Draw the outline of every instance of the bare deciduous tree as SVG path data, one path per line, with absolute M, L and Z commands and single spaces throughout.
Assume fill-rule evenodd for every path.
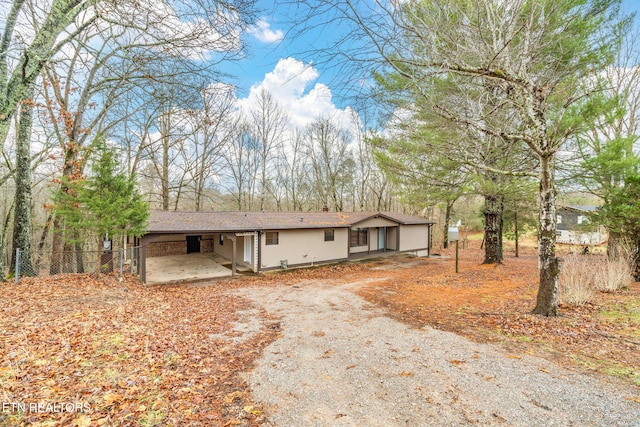
M 276 185 L 284 189 L 287 202 L 287 209 L 293 211 L 303 211 L 307 205 L 309 197 L 309 179 L 308 174 L 309 166 L 308 159 L 305 154 L 305 140 L 304 131 L 297 129 L 293 131 L 288 143 L 290 144 L 281 146 L 279 152 L 278 171 Z
M 258 144 L 253 137 L 248 124 L 244 122 L 239 118 L 236 122 L 230 143 L 227 147 L 224 157 L 227 173 L 226 182 L 225 186 L 228 192 L 232 194 L 238 211 L 247 210 L 252 210 L 254 206 L 254 200 L 257 171 L 259 170 L 259 152 L 257 148 Z
M 346 188 L 353 178 L 355 163 L 348 148 L 350 136 L 345 130 L 341 129 L 329 119 L 319 118 L 306 128 L 307 153 L 313 173 L 313 187 L 316 193 L 316 203 L 320 203 L 324 206 L 317 206 L 317 208 L 326 206 L 336 211 L 344 210 Z
M 250 122 L 254 136 L 259 146 L 260 178 L 259 186 L 260 196 L 260 204 L 259 209 L 264 211 L 267 195 L 270 191 L 269 184 L 273 177 L 269 173 L 273 168 L 272 161 L 277 148 L 282 145 L 288 119 L 286 112 L 279 106 L 272 94 L 263 88 L 257 95 L 255 107 L 248 112 Z

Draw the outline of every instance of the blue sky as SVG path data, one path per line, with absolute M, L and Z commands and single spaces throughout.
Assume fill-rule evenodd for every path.
M 332 68 L 316 66 L 317 59 L 308 52 L 315 39 L 321 37 L 320 42 L 325 44 L 328 33 L 335 34 L 334 30 L 325 26 L 325 32 L 318 28 L 301 35 L 292 35 L 292 14 L 284 7 L 274 8 L 274 1 L 261 0 L 259 6 L 264 10 L 255 27 L 244 36 L 248 48 L 245 59 L 235 62 L 221 64 L 221 70 L 236 77 L 232 82 L 238 87 L 237 96 L 241 105 L 250 107 L 259 89 L 264 88 L 270 91 L 281 106 L 286 110 L 293 125 L 303 127 L 318 117 L 330 117 L 347 127 L 353 119 L 348 100 L 344 100 L 337 96 L 338 90 L 331 88 L 333 79 Z
M 274 6 L 274 1 L 261 0 L 259 4 L 263 12 L 255 28 L 245 36 L 248 47 L 246 59 L 233 63 L 224 64 L 223 70 L 235 76 L 235 83 L 238 87 L 237 97 L 241 99 L 250 97 L 251 88 L 267 87 L 278 100 L 284 98 L 283 106 L 295 114 L 300 114 L 305 117 L 315 114 L 329 114 L 342 113 L 349 115 L 345 110 L 351 101 L 341 98 L 342 91 L 337 86 L 335 75 L 337 69 L 329 64 L 321 64 L 317 55 L 310 53 L 314 44 L 319 42 L 325 45 L 328 37 L 337 36 L 341 28 L 332 28 L 330 23 L 318 26 L 302 35 L 291 32 L 292 9 Z M 622 7 L 625 12 L 635 12 L 640 15 L 640 0 L 622 0 Z M 286 82 L 283 93 L 279 93 L 279 84 Z M 311 108 L 311 111 L 300 111 L 305 108 Z M 304 123 L 305 118 L 299 118 Z

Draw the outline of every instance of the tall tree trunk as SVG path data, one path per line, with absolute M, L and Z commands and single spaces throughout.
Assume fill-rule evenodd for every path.
M 74 234 L 74 238 L 76 242 L 74 246 L 75 251 L 76 269 L 76 273 L 85 273 L 83 248 L 81 243 L 79 243 L 79 233 L 76 231 Z
M 449 245 L 448 232 L 451 221 L 451 219 L 453 208 L 453 201 L 446 201 L 445 215 L 443 239 L 443 249 L 447 249 Z
M 485 195 L 485 208 L 484 212 L 485 220 L 485 256 L 483 264 L 492 264 L 501 263 L 503 259 L 502 248 L 502 218 L 503 204 L 501 196 L 489 195 Z
M 518 217 L 518 213 L 517 204 L 516 204 L 514 212 L 514 225 L 515 245 L 515 258 L 519 257 L 519 230 Z
M 30 144 L 33 116 L 33 110 L 32 99 L 34 94 L 35 86 L 31 83 L 25 91 L 25 96 L 21 106 L 16 142 L 16 154 L 15 177 L 16 187 L 13 237 L 13 246 L 14 250 L 12 256 L 10 270 L 15 273 L 16 263 L 15 249 L 21 249 L 21 275 L 25 276 L 35 274 L 31 260 L 31 175 Z
M 8 210 L 5 218 L 0 229 L 0 282 L 6 281 L 5 271 L 6 249 L 7 238 L 9 223 L 14 206 L 14 202 L 13 202 Z
M 503 250 L 504 244 L 503 246 L 504 232 L 504 207 L 505 209 L 504 201 L 504 197 L 500 195 L 500 207 L 499 230 L 499 234 L 498 232 L 499 240 L 499 250 L 500 262 L 502 262 L 504 258 L 503 254 Z
M 0 234 L 0 282 L 5 282 L 6 280 L 5 269 L 5 265 L 4 261 L 5 257 L 5 247 L 4 240 Z M 0 233 L 4 235 L 4 230 L 0 228 Z
M 64 231 L 62 225 L 62 221 L 59 216 L 56 215 L 53 222 L 53 237 L 51 251 L 50 275 L 53 275 L 61 273 L 62 258 L 63 246 L 63 235 Z
M 65 240 L 62 250 L 62 254 L 61 273 L 72 273 L 77 272 L 74 267 L 74 247 L 71 241 L 78 236 L 74 231 L 73 237 L 67 236 L 68 240 L 69 241 Z M 69 233 L 71 230 L 66 229 L 65 232 Z
M 97 277 L 100 277 L 102 272 L 102 254 L 103 236 L 99 236 L 97 239 L 97 247 L 95 263 L 96 266 L 93 274 Z
M 260 202 L 260 211 L 264 211 L 265 210 L 266 188 L 267 184 L 266 173 L 266 156 L 263 156 L 262 160 L 261 179 Z
M 634 268 L 633 276 L 636 282 L 640 282 L 640 240 L 636 239 L 634 239 L 634 245 L 633 260 L 632 260 Z
M 36 268 L 39 270 L 43 254 L 44 254 L 44 248 L 49 232 L 51 228 L 51 224 L 53 217 L 53 212 L 49 212 L 47 219 L 39 240 L 37 252 Z
M 74 182 L 82 178 L 82 171 L 83 167 L 78 161 L 78 155 L 79 145 L 72 139 L 64 144 L 65 156 L 65 160 L 62 171 L 62 183 L 58 190 L 59 194 L 66 194 L 69 190 L 69 183 Z M 57 214 L 53 222 L 53 238 L 52 242 L 50 272 L 51 275 L 58 274 L 62 272 L 73 272 L 73 269 L 64 269 L 63 251 L 70 250 L 65 248 L 65 233 L 64 222 Z
M 204 178 L 202 177 L 203 171 L 200 172 L 200 177 L 196 180 L 195 189 L 196 187 L 195 200 L 195 211 L 198 212 L 202 209 L 203 202 L 204 182 Z
M 607 255 L 608 259 L 612 260 L 616 260 L 621 258 L 622 256 L 626 256 L 625 243 L 623 236 L 620 232 L 614 231 L 609 231 L 609 234 L 607 242 Z
M 5 259 L 5 245 L 3 240 L 0 236 L 0 282 L 4 282 L 6 281 L 5 268 L 4 257 Z M 5 230 L 0 230 L 1 233 Z
M 556 256 L 556 205 L 553 185 L 552 166 L 553 154 L 548 154 L 540 157 L 540 191 L 539 195 L 540 207 L 540 212 L 538 236 L 538 250 L 540 279 L 536 305 L 533 311 L 534 314 L 546 316 L 558 316 L 558 278 L 560 271 L 560 260 Z
M 162 153 L 163 151 L 162 164 L 161 189 L 162 209 L 164 212 L 169 210 L 169 147 L 169 136 L 167 135 L 162 137 Z

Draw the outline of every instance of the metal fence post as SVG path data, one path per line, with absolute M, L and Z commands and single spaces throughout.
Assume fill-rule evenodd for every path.
M 141 268 L 141 281 L 146 284 L 146 246 L 141 246 L 140 249 L 140 260 Z
M 133 274 L 134 272 L 134 248 L 132 245 L 131 249 L 130 264 L 130 273 Z
M 20 276 L 20 266 L 21 256 L 21 252 L 20 248 L 16 248 L 16 254 L 15 273 L 15 284 L 18 284 Z

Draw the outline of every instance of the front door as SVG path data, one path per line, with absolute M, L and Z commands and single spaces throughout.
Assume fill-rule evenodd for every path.
M 381 250 L 385 250 L 386 242 L 385 243 L 386 231 L 386 227 L 380 227 L 382 228 L 378 228 L 378 249 Z
M 197 253 L 201 252 L 200 246 L 201 236 L 188 236 L 186 237 L 187 243 L 187 254 L 192 253 Z
M 250 264 L 252 263 L 252 257 L 253 237 L 251 236 L 244 236 L 244 262 Z

